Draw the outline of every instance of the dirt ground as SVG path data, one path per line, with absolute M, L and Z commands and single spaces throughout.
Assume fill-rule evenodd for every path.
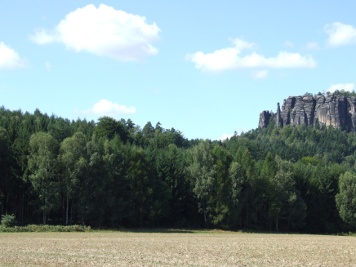
M 356 266 L 356 237 L 348 236 L 291 235 L 283 234 L 255 234 L 224 232 L 141 233 L 129 232 L 90 232 L 86 233 L 0 233 L 0 266 Z

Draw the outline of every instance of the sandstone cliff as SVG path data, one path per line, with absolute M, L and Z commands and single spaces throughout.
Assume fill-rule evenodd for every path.
M 356 131 L 356 97 L 346 97 L 341 94 L 331 94 L 327 95 L 319 94 L 315 96 L 306 93 L 304 96 L 291 96 L 284 100 L 281 109 L 279 102 L 277 105 L 277 109 L 276 113 L 264 111 L 260 113 L 259 124 L 259 128 L 266 128 L 270 122 L 274 121 L 276 127 L 282 127 L 288 125 L 298 126 L 299 125 L 303 125 L 315 127 L 326 126 L 332 126 L 343 130 Z

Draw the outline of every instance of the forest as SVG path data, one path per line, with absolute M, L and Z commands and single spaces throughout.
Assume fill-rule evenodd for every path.
M 356 133 L 343 131 L 330 127 L 315 128 L 303 126 L 278 128 L 271 122 L 266 129 L 255 129 L 223 141 L 194 139 L 189 141 L 180 131 L 173 128 L 165 129 L 159 122 L 155 124 L 148 122 L 142 128 L 129 119 L 116 120 L 110 117 L 101 117 L 97 122 L 84 120 L 71 120 L 41 113 L 38 109 L 32 113 L 10 110 L 0 107 L 0 216 L 11 214 L 15 216 L 17 225 L 38 224 L 68 225 L 77 224 L 106 229 L 171 227 L 178 228 L 213 228 L 248 231 L 319 233 L 338 233 L 356 230 Z

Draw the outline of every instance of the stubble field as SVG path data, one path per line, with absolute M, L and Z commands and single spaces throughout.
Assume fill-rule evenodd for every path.
M 118 232 L 57 233 L 0 233 L 0 266 L 356 266 L 356 237 L 348 236 L 289 235 L 285 234 L 255 234 L 209 231 L 211 232 L 153 233 Z

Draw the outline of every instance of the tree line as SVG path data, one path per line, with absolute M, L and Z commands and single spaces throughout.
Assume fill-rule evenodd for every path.
M 0 110 L 0 215 L 14 214 L 18 224 L 80 224 L 103 228 L 134 227 L 198 227 L 262 231 L 288 231 L 326 233 L 356 230 L 356 134 L 343 131 L 329 127 L 325 128 L 292 127 L 276 128 L 271 124 L 265 129 L 256 129 L 223 141 L 201 140 L 188 140 L 180 131 L 173 129 L 164 129 L 160 123 L 153 125 L 149 121 L 142 129 L 131 120 L 119 120 L 109 117 L 102 117 L 97 122 L 78 119 L 74 121 L 55 116 L 49 116 L 37 110 L 33 113 L 6 110 L 3 106 Z

